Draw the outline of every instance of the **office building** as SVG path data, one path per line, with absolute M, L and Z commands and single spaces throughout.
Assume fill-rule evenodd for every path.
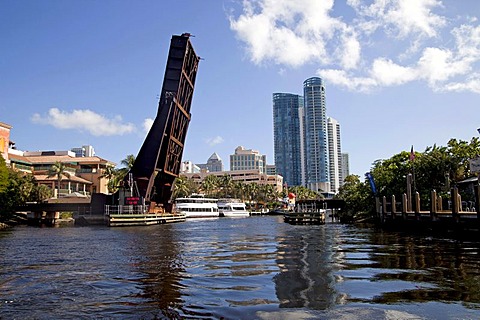
M 76 148 L 72 148 L 71 151 L 74 152 L 76 158 L 77 157 L 91 157 L 95 156 L 95 152 L 93 146 L 89 145 L 84 145 L 84 146 Z
M 197 173 L 201 171 L 201 168 L 197 165 L 195 164 L 191 161 L 183 161 L 181 164 L 180 169 L 180 173 Z
M 215 152 L 214 152 L 209 158 L 207 161 L 206 166 L 209 172 L 219 172 L 224 170 L 223 162 L 219 155 Z
M 277 174 L 282 175 L 284 179 L 284 183 L 290 186 L 302 186 L 303 151 L 303 131 L 301 126 L 302 122 L 303 97 L 299 95 L 287 93 L 273 93 L 273 119 L 274 141 L 274 154 L 276 170 Z
M 242 146 L 239 146 L 235 149 L 235 153 L 232 155 L 230 155 L 230 171 L 245 170 L 258 170 L 262 174 L 266 174 L 266 155 L 261 155 L 259 151 L 250 149 L 246 149 Z
M 276 166 L 274 165 L 266 165 L 266 174 L 269 175 L 277 175 Z

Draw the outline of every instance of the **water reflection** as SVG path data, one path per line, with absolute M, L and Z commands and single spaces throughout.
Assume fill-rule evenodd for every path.
M 173 225 L 164 225 L 145 228 L 127 228 L 117 231 L 127 234 L 130 241 L 128 244 L 128 255 L 131 259 L 130 263 L 141 276 L 138 280 L 141 290 L 137 297 L 144 299 L 144 309 L 150 310 L 151 314 L 156 317 L 163 316 L 170 318 L 178 317 L 179 313 L 175 311 L 183 305 L 181 280 L 185 277 L 185 270 L 182 259 L 181 250 L 181 243 L 178 238 L 178 234 L 172 229 Z
M 325 226 L 297 226 L 297 228 L 287 235 L 278 238 L 278 255 L 276 261 L 281 271 L 274 278 L 276 294 L 280 302 L 280 308 L 300 308 L 305 307 L 315 309 L 327 309 L 336 303 L 343 296 L 336 292 L 335 285 L 335 279 L 333 273 L 336 267 L 335 260 L 337 259 L 334 247 L 335 236 L 325 230 Z
M 339 289 L 349 293 L 349 301 L 385 304 L 408 302 L 421 302 L 434 301 L 472 303 L 480 303 L 480 283 L 479 256 L 480 248 L 479 243 L 473 242 L 468 243 L 447 239 L 406 235 L 399 233 L 374 232 L 370 230 L 364 230 L 367 236 L 363 238 L 352 247 L 351 240 L 344 235 L 345 244 L 341 249 L 346 257 L 338 274 L 345 282 L 339 285 Z

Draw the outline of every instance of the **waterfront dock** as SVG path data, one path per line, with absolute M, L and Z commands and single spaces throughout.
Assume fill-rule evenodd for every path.
M 145 205 L 105 205 L 105 220 L 107 225 L 111 227 L 126 226 L 144 226 L 149 225 L 170 223 L 186 221 L 186 215 L 178 213 L 169 213 L 162 210 L 156 210 L 156 208 L 149 209 L 149 206 Z
M 291 224 L 317 224 L 315 225 L 325 224 L 325 208 L 326 206 L 324 202 L 317 200 L 301 200 L 303 201 L 298 201 L 292 211 L 285 211 L 284 216 L 284 222 Z
M 466 205 L 459 193 L 458 188 L 454 187 L 450 193 L 449 209 L 444 209 L 444 199 L 440 196 L 438 196 L 435 190 L 431 191 L 428 206 L 428 210 L 422 210 L 419 193 L 415 192 L 413 197 L 403 194 L 398 202 L 394 194 L 388 199 L 384 195 L 382 198 L 376 197 L 376 206 L 377 218 L 382 226 L 405 226 L 450 229 L 459 229 L 480 230 L 479 186 L 475 186 L 474 190 L 475 196 L 475 204 L 470 206 Z

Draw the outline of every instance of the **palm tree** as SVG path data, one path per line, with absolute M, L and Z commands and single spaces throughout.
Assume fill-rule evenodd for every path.
M 118 181 L 123 180 L 123 179 L 132 168 L 135 162 L 136 158 L 133 154 L 129 154 L 131 155 L 127 155 L 127 157 L 121 161 L 122 168 L 118 169 Z
M 195 192 L 197 188 L 195 183 L 193 179 L 187 177 L 182 175 L 179 175 L 175 180 L 173 190 L 173 198 L 185 197 L 190 195 Z
M 233 180 L 231 176 L 225 174 L 224 176 L 220 177 L 220 187 L 223 191 L 223 196 L 226 198 L 230 195 L 231 189 L 233 185 Z
M 245 199 L 246 185 L 244 182 L 240 181 L 233 182 L 233 187 L 234 197 L 236 198 L 240 198 L 242 201 L 242 203 Z
M 57 198 L 60 192 L 60 188 L 62 177 L 64 176 L 68 178 L 70 177 L 70 175 L 66 170 L 67 168 L 63 162 L 57 161 L 52 165 L 48 171 L 48 177 L 57 177 L 58 187 L 57 186 L 58 189 Z
M 98 179 L 105 178 L 108 180 L 107 185 L 108 190 L 110 193 L 114 193 L 116 191 L 117 187 L 119 173 L 118 172 L 115 168 L 111 166 L 107 166 L 104 170 L 102 175 L 98 177 L 100 178 Z
M 246 189 L 245 191 L 248 196 L 248 200 L 249 199 L 251 203 L 255 200 L 256 200 L 259 187 L 257 183 L 252 182 L 247 184 L 246 185 Z
M 213 192 L 213 191 L 217 189 L 219 184 L 219 180 L 217 176 L 213 175 L 209 175 L 205 177 L 201 184 L 202 191 L 203 190 L 207 196 L 211 196 Z

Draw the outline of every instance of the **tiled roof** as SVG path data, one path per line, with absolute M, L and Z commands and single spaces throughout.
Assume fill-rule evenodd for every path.
M 67 155 L 63 155 L 57 156 L 57 155 L 51 156 L 35 156 L 23 157 L 33 164 L 46 164 L 58 162 L 66 163 L 85 164 L 99 163 L 104 164 L 108 164 L 115 165 L 114 163 L 104 159 L 97 156 L 89 157 L 72 157 Z
M 62 176 L 62 181 L 66 181 L 77 182 L 87 184 L 93 184 L 92 182 L 76 176 L 72 175 L 69 176 L 71 177 L 68 177 Z M 56 176 L 48 177 L 48 175 L 40 174 L 34 175 L 34 176 L 37 181 L 56 181 L 58 180 Z
M 26 157 L 18 155 L 13 154 L 9 154 L 8 157 L 10 161 L 24 163 L 22 164 L 27 164 L 31 165 L 32 164 Z

